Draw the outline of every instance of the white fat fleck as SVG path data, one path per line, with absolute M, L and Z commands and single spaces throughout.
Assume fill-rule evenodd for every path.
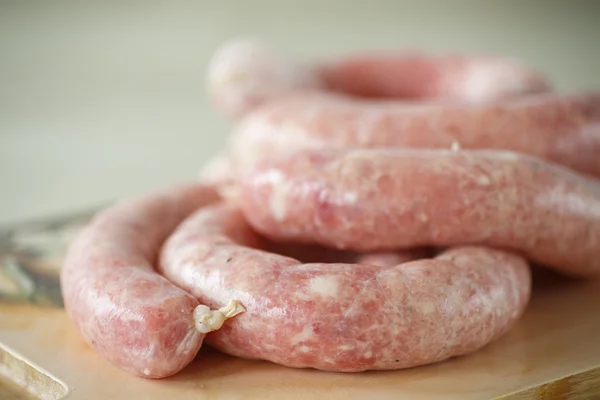
M 451 145 L 450 149 L 453 151 L 459 151 L 461 150 L 461 146 L 459 141 L 454 140 Z
M 267 350 L 271 351 L 279 349 L 279 347 L 269 343 L 263 343 L 263 348 Z
M 491 183 L 491 181 L 488 176 L 484 175 L 478 175 L 476 179 L 477 183 L 481 186 L 489 186 Z
M 490 82 L 489 83 L 490 72 L 490 68 L 485 68 L 481 65 L 472 65 L 466 74 L 466 78 L 463 82 L 463 89 L 466 97 L 471 101 L 477 102 L 485 99 L 486 96 L 489 90 Z
M 364 353 L 364 357 L 367 358 L 373 357 L 372 356 L 372 352 L 370 351 L 366 351 L 368 352 Z
M 280 171 L 276 169 L 269 169 L 269 170 L 262 174 L 261 174 L 257 180 L 257 183 L 263 184 L 263 183 L 275 185 L 279 184 L 285 181 L 285 177 L 283 173 Z
M 469 69 L 465 80 L 462 84 L 464 85 L 463 90 L 468 100 L 472 102 L 479 102 L 489 100 L 500 97 L 508 93 L 520 92 L 525 88 L 523 80 L 519 78 L 519 74 L 515 74 L 511 66 L 485 63 L 474 63 Z
M 507 152 L 502 152 L 499 156 L 502 160 L 509 161 L 515 161 L 519 160 L 520 156 L 517 153 L 513 152 L 505 151 Z
M 319 276 L 311 279 L 309 285 L 310 291 L 314 293 L 323 295 L 333 297 L 337 296 L 338 290 L 338 281 L 336 277 L 329 275 Z
M 428 221 L 429 220 L 429 216 L 426 213 L 422 212 L 418 214 L 418 219 L 422 222 L 424 223 Z
M 150 374 L 150 370 L 147 368 L 143 370 L 144 375 L 149 376 Z
M 311 300 L 312 298 L 313 297 L 304 291 L 297 291 L 295 294 L 296 299 L 301 300 Z
M 291 342 L 292 345 L 297 345 L 297 344 L 302 342 L 307 341 L 314 337 L 314 333 L 311 326 L 307 325 L 305 325 L 300 333 L 297 334 L 292 337 Z
M 357 201 L 357 197 L 356 193 L 352 192 L 347 192 L 343 194 L 343 200 L 344 204 L 355 204 Z
M 272 190 L 269 202 L 271 213 L 276 220 L 281 221 L 285 218 L 287 212 L 285 198 L 285 191 L 282 186 L 285 178 L 283 172 L 276 170 L 269 170 L 260 178 L 268 183 Z
M 343 168 L 347 165 L 352 165 L 354 162 L 371 161 L 373 160 L 373 149 L 369 148 L 355 148 L 344 157 L 345 162 L 342 165 Z M 350 169 L 350 173 L 354 174 L 354 169 Z
M 310 351 L 310 348 L 307 346 L 301 346 L 299 349 L 300 352 L 306 353 Z
M 278 221 L 282 221 L 285 219 L 287 210 L 286 207 L 286 203 L 282 191 L 278 190 L 277 188 L 273 187 L 273 189 L 270 200 L 270 208 L 272 216 Z
M 338 348 L 339 351 L 343 351 L 350 350 L 354 348 L 354 346 L 346 345 L 342 345 L 338 347 Z
M 597 202 L 594 204 L 589 204 L 581 194 L 581 193 L 565 190 L 565 187 L 557 186 L 545 192 L 543 196 L 537 196 L 535 200 L 535 206 L 538 206 L 546 208 L 552 208 L 557 206 L 566 211 L 578 214 L 587 213 L 589 220 L 597 220 L 600 216 L 600 206 Z M 592 235 L 594 231 L 592 230 L 588 236 L 589 243 L 594 243 Z M 565 242 L 558 241 L 557 245 Z
M 430 314 L 434 312 L 435 310 L 435 306 L 433 303 L 429 302 L 421 302 L 423 303 L 419 303 L 419 308 L 422 314 Z

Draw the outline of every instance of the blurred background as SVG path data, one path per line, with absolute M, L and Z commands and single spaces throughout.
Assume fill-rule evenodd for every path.
M 234 36 L 259 35 L 299 58 L 308 59 L 359 49 L 421 49 L 433 52 L 476 52 L 516 57 L 546 73 L 561 92 L 600 88 L 600 1 L 511 0 L 507 1 L 377 1 L 311 0 L 300 2 L 270 0 L 240 1 L 6 1 L 0 0 L 0 224 L 81 210 L 121 197 L 153 189 L 181 180 L 194 179 L 201 164 L 222 146 L 231 124 L 212 110 L 206 96 L 204 81 L 206 65 L 217 46 Z

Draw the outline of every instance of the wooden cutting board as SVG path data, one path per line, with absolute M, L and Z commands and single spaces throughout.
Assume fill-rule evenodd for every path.
M 27 399 L 149 399 L 287 399 L 415 399 L 589 399 L 600 398 L 600 281 L 581 281 L 567 280 L 548 273 L 535 274 L 533 299 L 522 321 L 503 338 L 474 354 L 429 366 L 401 371 L 351 374 L 292 369 L 266 362 L 243 360 L 224 355 L 205 347 L 193 363 L 174 377 L 156 381 L 134 377 L 116 368 L 84 344 L 63 310 L 58 283 L 58 272 L 66 244 L 90 214 L 86 213 L 56 220 L 22 225 L 0 232 L 0 400 Z

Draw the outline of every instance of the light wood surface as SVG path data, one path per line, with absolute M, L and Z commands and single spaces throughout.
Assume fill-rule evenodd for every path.
M 114 367 L 83 343 L 62 309 L 42 307 L 26 304 L 0 304 L 0 342 L 19 356 L 43 369 L 55 378 L 36 378 L 38 386 L 49 385 L 53 393 L 46 398 L 91 399 L 237 399 L 367 399 L 480 399 L 503 398 L 526 399 L 600 399 L 600 282 L 567 281 L 546 275 L 537 278 L 532 303 L 519 325 L 500 340 L 475 354 L 430 366 L 402 371 L 349 374 L 290 369 L 266 362 L 237 359 L 205 348 L 194 362 L 181 373 L 169 379 L 152 381 L 131 376 Z

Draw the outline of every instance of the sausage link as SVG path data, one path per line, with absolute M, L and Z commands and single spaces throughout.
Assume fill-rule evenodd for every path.
M 479 247 L 465 247 L 448 250 L 435 258 L 382 267 L 365 264 L 303 264 L 294 259 L 254 248 L 260 241 L 236 206 L 226 203 L 213 205 L 198 211 L 179 226 L 162 249 L 160 268 L 165 276 L 209 306 L 220 305 L 230 297 L 239 298 L 248 311 L 207 337 L 207 343 L 227 353 L 244 358 L 263 359 L 293 367 L 349 372 L 406 368 L 435 362 L 477 350 L 506 332 L 521 316 L 530 296 L 530 272 L 527 263 L 520 257 L 503 251 Z
M 118 203 L 97 215 L 70 246 L 61 274 L 61 286 L 66 310 L 87 343 L 114 364 L 131 373 L 148 378 L 162 378 L 176 373 L 188 364 L 197 354 L 205 335 L 196 329 L 193 314 L 199 303 L 192 295 L 177 287 L 155 271 L 153 267 L 161 244 L 180 221 L 196 209 L 217 200 L 217 195 L 212 188 L 199 185 L 178 187 Z
M 542 75 L 511 60 L 485 56 L 444 55 L 438 56 L 411 52 L 355 54 L 332 61 L 326 61 L 312 65 L 303 65 L 279 53 L 265 42 L 257 39 L 238 39 L 229 42 L 220 47 L 210 61 L 207 82 L 209 93 L 217 109 L 225 114 L 237 119 L 260 106 L 294 92 L 324 90 L 341 92 L 352 96 L 454 102 L 489 102 L 521 95 L 549 91 L 551 86 Z
M 324 87 L 329 90 L 363 98 L 389 98 L 427 101 L 432 100 L 447 102 L 490 102 L 530 94 L 545 92 L 551 90 L 550 84 L 540 73 L 522 65 L 518 61 L 486 56 L 468 56 L 456 54 L 449 54 L 436 56 L 414 52 L 393 53 L 395 52 L 382 52 L 357 53 L 317 65 L 316 75 L 320 77 Z
M 493 57 L 452 55 L 436 56 L 412 53 L 383 53 L 357 54 L 330 61 L 304 66 L 287 59 L 266 44 L 256 40 L 244 40 L 227 43 L 217 53 L 210 64 L 209 89 L 216 107 L 240 120 L 240 125 L 230 141 L 231 176 L 246 170 L 263 158 L 301 148 L 388 147 L 449 148 L 454 144 L 466 149 L 504 149 L 528 154 L 561 164 L 585 174 L 600 176 L 600 92 L 557 95 L 542 75 L 513 61 Z
M 359 251 L 370 251 L 427 246 L 452 246 L 466 244 L 478 244 L 509 248 L 522 253 L 530 259 L 570 275 L 591 276 L 600 274 L 600 183 L 573 173 L 566 169 L 518 153 L 480 150 L 463 151 L 394 149 L 357 149 L 359 150 L 304 151 L 283 159 L 267 162 L 245 176 L 242 182 L 240 204 L 251 225 L 261 233 L 273 239 L 311 243 Z
M 235 171 L 246 171 L 262 159 L 306 148 L 383 148 L 394 147 L 450 149 L 455 144 L 464 149 L 505 149 L 535 156 L 557 163 L 586 174 L 600 177 L 600 92 L 569 95 L 543 94 L 501 102 L 465 105 L 460 103 L 444 104 L 433 104 L 371 101 L 327 94 L 300 94 L 282 98 L 259 109 L 243 118 L 229 141 L 229 156 Z
M 208 71 L 207 84 L 210 98 L 218 110 L 232 118 L 238 118 L 244 115 L 249 111 L 269 101 L 288 93 L 306 89 L 316 89 L 322 87 L 322 82 L 312 69 L 300 65 L 278 54 L 267 44 L 259 40 L 248 39 L 246 40 L 234 40 L 220 47 L 210 61 Z

